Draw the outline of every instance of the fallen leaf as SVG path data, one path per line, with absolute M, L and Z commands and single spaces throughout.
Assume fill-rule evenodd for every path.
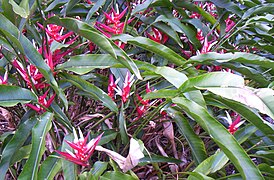
M 124 172 L 126 172 L 131 169 L 138 165 L 140 159 L 144 157 L 144 155 L 142 152 L 142 148 L 138 141 L 132 138 L 131 137 L 130 143 L 130 147 L 128 156 L 126 158 L 119 154 L 115 152 L 108 149 L 104 148 L 101 146 L 96 146 L 95 150 L 96 149 L 98 151 L 105 152 L 109 157 L 115 161 L 122 170 Z

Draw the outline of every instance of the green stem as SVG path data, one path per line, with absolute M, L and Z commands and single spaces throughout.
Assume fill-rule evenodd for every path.
M 115 112 L 110 112 L 110 113 L 105 116 L 105 117 L 98 121 L 92 126 L 89 128 L 90 130 L 94 128 L 98 125 L 104 121 L 108 118 L 115 114 Z

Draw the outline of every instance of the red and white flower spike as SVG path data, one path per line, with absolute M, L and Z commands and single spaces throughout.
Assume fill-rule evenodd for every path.
M 114 100 L 115 92 L 115 88 L 116 88 L 118 83 L 120 79 L 119 77 L 116 81 L 114 81 L 114 77 L 113 74 L 110 74 L 109 79 L 108 90 L 108 94 L 112 99 L 113 100 Z
M 49 43 L 50 45 L 53 41 L 54 40 L 58 42 L 60 42 L 64 41 L 68 38 L 72 36 L 75 33 L 71 31 L 66 34 L 62 35 L 64 30 L 64 27 L 53 24 L 49 24 L 45 29 L 44 26 L 39 23 L 36 24 L 40 27 L 40 28 L 45 30 L 47 34 L 50 38 L 49 39 Z M 74 41 L 70 41 L 65 44 L 72 44 L 75 40 Z
M 131 95 L 130 90 L 131 87 L 134 82 L 134 76 L 133 74 L 130 78 L 130 74 L 128 71 L 125 78 L 125 82 L 123 83 L 123 87 L 122 91 L 119 87 L 115 88 L 116 91 L 118 95 L 120 95 L 122 98 L 123 103 L 125 103 L 129 97 Z
M 87 143 L 87 141 L 90 133 L 89 131 L 85 138 L 80 128 L 78 129 L 80 137 L 78 139 L 78 136 L 75 129 L 73 127 L 74 140 L 73 142 L 67 141 L 66 142 L 73 150 L 75 152 L 71 152 L 71 151 L 66 149 L 66 152 L 63 152 L 56 150 L 57 154 L 58 153 L 63 157 L 68 160 L 76 164 L 84 166 L 88 166 L 89 164 L 88 160 L 89 160 L 100 140 L 103 134 L 103 133 L 94 139 Z
M 245 121 L 246 120 L 242 121 L 241 120 L 240 114 L 239 116 L 238 114 L 236 118 L 233 122 L 231 118 L 231 117 L 227 111 L 226 110 L 227 117 L 226 119 L 229 125 L 228 130 L 231 134 L 234 134 L 238 129 Z
M 204 44 L 201 50 L 202 51 L 198 51 L 197 54 L 205 54 L 211 51 L 211 49 L 213 46 L 214 45 L 218 42 L 217 41 L 213 42 L 212 41 L 208 42 L 208 40 L 207 35 L 204 39 Z
M 149 104 L 150 99 L 149 101 L 149 99 L 145 100 L 138 94 L 136 94 L 137 98 L 140 102 L 142 104 L 145 106 L 148 106 Z M 150 90 L 149 81 L 146 86 L 146 93 L 148 93 L 152 92 L 151 88 Z
M 46 111 L 43 107 L 49 108 L 54 99 L 56 95 L 55 93 L 53 96 L 51 96 L 47 101 L 46 98 L 48 94 L 49 90 L 48 90 L 41 96 L 39 96 L 38 100 L 39 104 L 35 105 L 31 104 L 26 104 L 26 106 L 27 106 L 39 113 L 40 112 L 44 112 Z
M 120 14 L 117 6 L 117 13 L 112 7 L 112 10 L 108 13 L 104 12 L 104 14 L 106 18 L 105 24 L 102 23 L 97 21 L 95 25 L 95 27 L 107 37 L 109 38 L 113 36 L 111 35 L 115 35 L 122 34 L 126 22 L 128 24 L 135 18 L 129 19 L 129 20 L 125 22 L 121 22 L 120 20 L 122 19 L 126 12 L 128 8 L 125 8 Z M 119 46 L 119 47 L 123 49 L 125 46 L 125 44 L 119 41 L 115 41 L 115 44 Z
M 152 35 L 148 33 L 147 34 L 148 37 L 152 40 L 161 44 L 163 44 L 168 40 L 168 36 L 164 33 L 163 33 L 157 29 L 156 28 L 152 28 L 153 33 Z
M 8 80 L 7 82 L 8 76 L 8 71 L 6 71 L 2 79 L 1 75 L 0 77 L 0 84 L 7 84 Z
M 233 15 L 229 17 L 225 20 L 226 25 L 225 32 L 229 32 L 236 24 L 232 19 L 231 21 L 231 17 L 235 16 Z

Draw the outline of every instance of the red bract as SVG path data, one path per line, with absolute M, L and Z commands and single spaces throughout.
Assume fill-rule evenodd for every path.
M 201 29 L 198 29 L 197 32 L 196 37 L 199 41 L 203 41 L 204 39 L 203 33 Z
M 231 17 L 228 17 L 225 21 L 226 25 L 225 32 L 229 32 L 235 25 L 236 23 L 229 18 Z
M 74 128 L 73 130 L 74 136 L 75 138 L 73 142 L 67 141 L 66 142 L 74 151 L 74 153 L 66 149 L 66 152 L 63 152 L 56 150 L 57 154 L 58 153 L 63 157 L 68 160 L 76 164 L 84 166 L 88 166 L 89 164 L 88 160 L 91 156 L 93 153 L 103 134 L 100 135 L 94 139 L 92 139 L 88 144 L 87 141 L 90 133 L 89 131 L 87 135 L 84 139 L 82 131 L 79 128 L 79 132 L 80 138 L 78 138 L 78 136 Z
M 90 0 L 86 0 L 86 1 L 88 4 L 92 4 L 94 3 Z
M 151 101 L 149 99 L 145 100 L 140 96 L 138 95 L 140 94 L 136 94 L 136 95 L 138 99 L 141 103 L 142 104 L 146 106 L 149 105 L 149 101 Z M 147 83 L 146 88 L 146 93 L 152 92 L 152 90 L 150 88 L 149 83 Z
M 47 28 L 45 28 L 39 23 L 36 24 L 40 27 L 40 28 L 45 30 L 47 34 L 50 38 L 49 40 L 49 44 L 51 44 L 53 41 L 54 40 L 58 42 L 64 41 L 66 39 L 72 36 L 74 32 L 69 32 L 66 34 L 62 35 L 63 33 L 64 28 L 60 26 L 53 24 L 51 24 L 47 25 Z M 72 44 L 75 40 L 74 38 L 72 42 L 72 40 L 66 43 L 67 44 Z
M 100 31 L 107 37 L 109 38 L 113 35 L 121 34 L 123 33 L 123 29 L 125 25 L 125 22 L 121 22 L 120 20 L 122 19 L 125 14 L 127 10 L 127 8 L 124 9 L 120 14 L 118 13 L 112 8 L 112 10 L 108 13 L 104 12 L 104 14 L 106 18 L 105 24 L 102 23 L 97 21 L 95 27 Z M 124 48 L 124 44 L 120 42 L 117 41 L 115 42 L 119 47 Z M 134 19 L 131 19 L 126 22 L 127 24 L 131 22 Z
M 150 106 L 154 103 L 153 101 L 151 104 L 149 99 L 145 100 L 140 96 L 138 95 L 140 94 L 136 94 L 137 98 L 140 102 L 143 105 L 141 106 L 137 106 L 136 111 L 137 109 L 138 118 L 142 117 L 144 113 L 148 110 L 149 106 Z M 149 83 L 147 83 L 146 88 L 146 93 L 152 92 L 152 91 L 149 86 Z
M 53 101 L 56 95 L 57 94 L 55 94 L 48 99 L 50 100 L 46 100 L 46 98 L 48 94 L 49 90 L 48 90 L 41 96 L 39 96 L 38 101 L 39 104 L 35 105 L 30 104 L 26 104 L 26 106 L 27 106 L 39 113 L 39 112 L 43 112 L 47 111 L 42 107 L 50 108 L 49 107 Z
M 227 120 L 229 125 L 228 130 L 231 134 L 234 134 L 238 129 L 245 121 L 241 121 L 241 119 L 240 115 L 237 115 L 236 119 L 232 122 L 232 120 L 228 112 L 226 112 L 227 114 Z
M 134 79 L 133 81 L 134 76 L 133 74 L 130 78 L 130 74 L 128 71 L 125 78 L 125 82 L 123 83 L 123 87 L 122 91 L 119 87 L 115 88 L 116 91 L 118 95 L 120 95 L 122 98 L 123 103 L 125 103 L 129 97 L 130 95 L 130 89 L 134 81 Z
M 40 89 L 44 88 L 48 86 L 49 85 L 44 82 L 43 81 L 43 76 L 34 65 L 27 65 L 27 71 L 25 70 L 23 66 L 19 61 L 15 60 L 12 63 L 13 65 L 19 73 L 24 80 L 26 81 L 28 88 L 32 88 L 32 82 L 36 89 Z M 30 79 L 29 77 L 30 75 Z
M 59 49 L 55 50 L 53 53 L 49 50 L 46 47 L 46 43 L 44 43 L 44 46 L 39 48 L 38 51 L 41 55 L 44 55 L 45 59 L 45 61 L 51 69 L 53 72 L 54 70 L 54 69 L 60 62 L 62 58 L 70 53 L 74 50 L 80 47 L 83 44 L 80 44 L 70 49 L 67 49 L 67 50 L 63 52 Z
M 117 83 L 118 83 L 120 79 L 117 79 L 114 83 L 114 79 L 113 74 L 110 74 L 109 79 L 108 90 L 108 94 L 114 101 L 115 91 L 116 86 L 117 88 Z
M 163 44 L 168 40 L 168 36 L 164 33 L 163 33 L 157 29 L 156 28 L 152 28 L 153 33 L 152 35 L 148 33 L 147 34 L 148 37 L 152 40 L 161 44 Z
M 8 73 L 7 70 L 2 78 L 0 75 L 0 84 L 7 84 L 8 80 L 7 82 L 8 77 Z

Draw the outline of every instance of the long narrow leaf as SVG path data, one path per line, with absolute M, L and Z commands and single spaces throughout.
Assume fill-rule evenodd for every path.
M 210 52 L 206 54 L 203 54 L 191 57 L 187 63 L 193 63 L 193 62 L 197 63 L 210 62 L 215 61 L 219 63 L 230 62 L 236 62 L 250 64 L 258 65 L 262 67 L 269 68 L 274 68 L 274 62 L 269 59 L 266 58 L 255 54 L 242 52 L 229 53 L 223 54 L 218 53 L 214 52 Z
M 72 162 L 68 161 L 64 159 L 61 159 L 62 165 L 62 169 L 64 173 L 64 178 L 67 180 L 73 180 L 77 179 L 77 165 Z M 68 150 L 73 151 L 72 148 L 64 141 L 68 141 L 73 142 L 73 134 L 69 134 L 67 135 L 66 135 L 63 141 L 61 151 L 64 152 L 65 152 L 67 148 Z
M 207 95 L 209 96 L 205 96 L 206 101 L 213 102 L 218 101 L 216 102 L 220 102 L 229 108 L 232 109 L 237 112 L 247 120 L 250 122 L 260 130 L 266 136 L 274 134 L 274 129 L 267 125 L 266 121 L 261 118 L 257 112 L 250 108 L 246 106 L 241 103 L 231 100 L 226 99 L 215 95 Z M 273 136 L 269 136 L 269 138 L 271 138 L 274 142 L 274 138 Z
M 94 99 L 102 101 L 104 105 L 111 109 L 112 111 L 117 112 L 118 112 L 118 108 L 115 102 L 102 90 L 96 86 L 84 80 L 77 76 L 64 73 L 62 75 L 66 80 L 66 81 L 70 82 L 74 85 L 81 90 L 82 90 L 91 95 L 91 97 L 96 98 Z
M 54 156 L 50 156 L 46 158 L 46 159 L 42 164 L 38 173 L 38 179 L 45 179 L 50 180 L 54 179 L 54 176 L 60 171 L 62 166 L 61 161 L 61 159 Z
M 53 115 L 52 113 L 46 112 L 38 118 L 38 122 L 32 130 L 32 148 L 30 156 L 25 165 L 22 172 L 18 178 L 20 180 L 28 179 L 29 180 L 36 180 L 40 161 L 46 149 L 45 144 L 45 137 L 47 133 L 51 128 L 52 121 Z
M 221 88 L 215 87 L 217 88 L 206 87 L 200 88 L 202 89 L 206 89 L 211 92 L 215 94 L 219 95 L 225 98 L 239 102 L 249 107 L 254 108 L 260 111 L 261 113 L 266 114 L 272 118 L 273 120 L 274 118 L 274 108 L 272 104 L 273 104 L 274 100 L 274 91 L 271 89 L 266 88 L 260 89 L 254 89 L 245 87 L 241 88 L 239 87 L 231 88 L 229 87 L 225 88 Z
M 37 97 L 34 93 L 27 89 L 16 86 L 4 85 L 0 85 L 0 105 L 3 106 L 14 106 L 19 103 L 27 103 L 31 101 L 37 102 Z
M 194 172 L 199 172 L 205 175 L 207 175 L 215 172 L 221 169 L 226 165 L 229 160 L 223 151 L 217 150 L 215 154 L 209 157 L 197 166 L 194 170 Z M 242 143 L 247 140 L 250 136 L 254 134 L 255 131 L 257 131 L 257 128 L 251 125 L 250 127 L 250 125 L 236 132 L 235 137 L 239 143 Z M 189 176 L 188 179 L 189 180 L 194 180 L 193 176 Z
M 19 126 L 13 137 L 6 146 L 3 151 L 2 154 L 0 165 L 0 179 L 3 180 L 5 179 L 6 172 L 7 172 L 9 167 L 12 160 L 13 155 L 15 154 L 24 143 L 30 134 L 33 127 L 36 123 L 38 118 L 35 117 L 27 120 Z
M 207 155 L 205 146 L 203 142 L 199 136 L 194 132 L 188 121 L 182 114 L 174 109 L 170 108 L 167 111 L 173 118 L 177 125 L 179 129 L 179 131 L 186 139 L 191 149 L 191 151 L 197 163 L 198 164 L 199 164 L 204 160 L 206 159 Z
M 211 72 L 213 73 L 209 73 L 201 75 L 196 77 L 190 78 L 181 85 L 179 89 L 180 90 L 183 92 L 187 92 L 188 91 L 198 89 L 195 87 L 201 87 L 199 88 L 208 87 L 244 87 L 244 80 L 241 76 L 230 73 L 222 72 Z
M 242 177 L 246 179 L 250 179 L 254 178 L 259 179 L 263 179 L 263 176 L 249 157 L 233 136 L 224 128 L 224 126 L 215 119 L 208 113 L 206 109 L 193 102 L 182 97 L 172 99 L 172 102 L 180 106 L 183 110 L 187 112 L 187 114 L 196 120 L 202 127 L 212 138 L 216 143 L 224 152 L 241 174 Z
M 132 44 L 140 47 L 157 54 L 165 58 L 171 62 L 177 65 L 181 65 L 185 63 L 186 60 L 175 52 L 169 48 L 165 46 L 147 38 L 139 36 L 138 37 L 134 37 L 127 34 L 121 34 L 123 35 L 119 35 L 112 38 L 115 39 L 117 39 L 123 41 L 121 42 Z
M 127 144 L 129 141 L 128 135 L 127 133 L 126 122 L 124 116 L 124 109 L 123 104 L 119 113 L 119 131 L 121 136 L 122 142 L 123 144 Z

